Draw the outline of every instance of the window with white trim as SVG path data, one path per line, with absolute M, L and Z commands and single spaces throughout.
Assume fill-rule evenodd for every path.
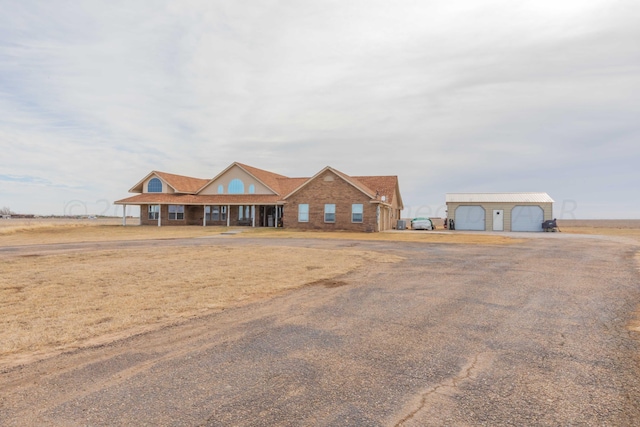
M 329 223 L 335 223 L 335 204 L 325 204 L 324 207 L 324 222 Z
M 298 222 L 308 222 L 309 220 L 309 204 L 299 204 L 298 207 Z
M 226 220 L 226 206 L 215 205 L 211 206 L 205 206 L 205 214 L 206 220 L 211 221 L 221 221 Z
M 352 222 L 357 223 L 362 223 L 363 221 L 363 204 L 352 204 Z
M 157 178 L 153 178 L 148 182 L 147 191 L 149 193 L 161 193 L 162 191 L 162 182 Z
M 184 205 L 169 205 L 168 208 L 169 215 L 168 218 L 170 220 L 183 220 L 184 218 Z
M 159 218 L 160 206 L 161 205 L 149 205 L 148 208 L 148 219 L 151 220 L 156 220 Z
M 249 205 L 240 205 L 238 208 L 238 220 L 245 220 L 252 219 L 251 212 L 251 206 Z

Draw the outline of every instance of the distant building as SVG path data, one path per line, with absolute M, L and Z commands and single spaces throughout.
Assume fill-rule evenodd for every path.
M 381 231 L 394 228 L 403 208 L 397 176 L 350 176 L 330 167 L 326 167 L 310 178 L 291 178 L 236 162 L 212 179 L 202 179 L 153 171 L 132 187 L 129 192 L 140 194 L 114 202 L 125 207 L 122 214 L 126 216 L 126 205 L 140 205 L 140 224 L 145 225 L 181 225 L 275 227 L 322 230 Z
M 546 193 L 447 193 L 446 200 L 448 218 L 453 219 L 456 230 L 520 231 L 542 231 L 542 222 L 553 219 L 552 207 L 554 200 Z

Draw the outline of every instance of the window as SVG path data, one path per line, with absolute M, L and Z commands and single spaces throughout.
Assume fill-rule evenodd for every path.
M 218 194 L 224 194 L 224 187 L 221 183 L 219 186 L 218 184 L 218 191 L 217 189 Z
M 162 191 L 162 182 L 157 178 L 152 178 L 148 183 L 147 192 L 152 193 L 161 193 Z
M 215 221 L 226 220 L 226 206 L 221 206 L 217 205 L 215 206 L 205 206 L 205 212 L 206 220 L 211 221 Z
M 159 218 L 160 206 L 158 205 L 149 205 L 148 208 L 148 219 L 151 220 L 156 220 Z
M 255 186 L 254 184 L 250 184 L 249 187 L 249 194 L 254 194 L 255 192 Z
M 335 222 L 335 204 L 325 204 L 324 209 L 324 222 L 331 222 L 331 223 Z
M 298 207 L 298 222 L 308 222 L 309 220 L 309 204 L 299 204 Z
M 228 185 L 228 194 L 244 194 L 244 182 L 239 179 L 233 179 Z
M 251 206 L 247 205 L 246 206 L 240 205 L 238 208 L 238 220 L 245 220 L 252 219 L 251 214 Z
M 356 223 L 360 223 L 363 222 L 363 204 L 352 204 L 352 222 Z
M 169 213 L 169 220 L 183 220 L 184 218 L 184 205 L 169 205 L 168 209 Z

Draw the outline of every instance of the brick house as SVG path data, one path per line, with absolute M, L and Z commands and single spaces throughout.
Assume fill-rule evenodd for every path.
M 403 208 L 397 176 L 365 176 L 353 177 L 327 166 L 311 178 L 292 178 L 235 162 L 211 180 L 152 171 L 128 191 L 139 194 L 114 202 L 123 206 L 123 225 L 126 214 L 126 205 L 136 205 L 140 207 L 140 225 L 178 225 L 280 227 L 300 229 L 366 231 L 381 231 L 394 228 Z

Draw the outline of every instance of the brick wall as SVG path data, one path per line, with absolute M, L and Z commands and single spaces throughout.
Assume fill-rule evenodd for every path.
M 325 171 L 325 173 L 310 182 L 302 189 L 287 199 L 283 215 L 283 226 L 287 228 L 325 230 L 372 231 L 377 231 L 376 222 L 376 204 L 371 204 L 369 197 L 330 171 Z M 335 223 L 324 223 L 324 204 L 336 204 Z M 352 223 L 352 207 L 353 203 L 363 204 L 363 223 Z M 309 204 L 309 222 L 298 222 L 298 204 Z

